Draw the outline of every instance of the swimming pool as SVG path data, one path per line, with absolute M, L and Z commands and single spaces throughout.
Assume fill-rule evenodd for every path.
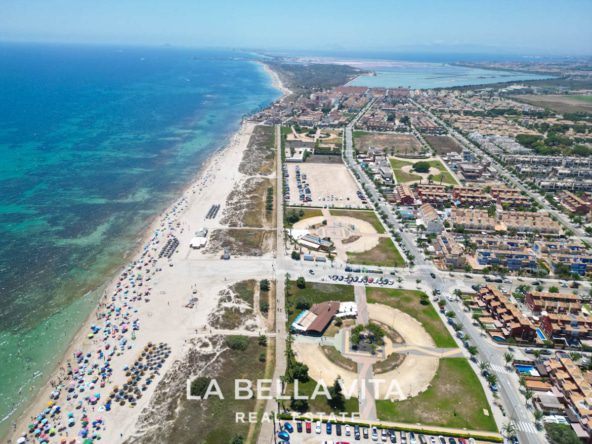
M 536 331 L 537 336 L 538 336 L 541 341 L 546 341 L 547 338 L 546 337 L 540 328 L 537 328 Z
M 531 365 L 519 364 L 515 364 L 514 366 L 519 373 L 531 376 L 540 376 L 538 372 L 535 368 L 535 367 Z

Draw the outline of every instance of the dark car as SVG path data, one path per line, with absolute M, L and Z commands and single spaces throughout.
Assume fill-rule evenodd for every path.
M 362 430 L 363 437 L 366 439 L 369 437 L 369 432 L 367 427 L 364 427 Z
M 332 433 L 332 424 L 329 422 L 327 422 L 326 425 L 326 433 L 329 435 L 333 434 Z
M 284 427 L 285 430 L 290 433 L 293 433 L 294 430 L 292 425 L 288 422 L 286 422 L 283 427 Z
M 435 273 L 431 272 L 433 273 L 430 273 L 430 275 L 432 278 L 433 279 L 437 278 L 436 277 Z
M 450 444 L 456 444 L 456 440 L 452 437 L 451 437 L 448 439 L 449 443 Z
M 301 433 L 303 428 L 302 427 L 302 422 L 298 421 L 296 423 L 297 432 Z
M 342 433 L 342 429 L 341 424 L 337 423 L 335 426 L 336 431 L 336 435 L 339 436 L 341 436 Z

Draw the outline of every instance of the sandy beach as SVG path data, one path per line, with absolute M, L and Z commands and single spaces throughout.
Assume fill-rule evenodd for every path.
M 209 254 L 202 250 L 192 250 L 189 245 L 194 233 L 203 228 L 210 230 L 224 228 L 219 221 L 225 209 L 227 196 L 245 179 L 238 169 L 256 123 L 245 121 L 226 147 L 214 154 L 204 164 L 197 177 L 171 206 L 152 223 L 131 262 L 114 278 L 101 298 L 98 305 L 74 338 L 64 358 L 46 385 L 20 417 L 7 442 L 16 442 L 24 436 L 29 443 L 44 440 L 49 443 L 82 443 L 86 439 L 100 436 L 101 442 L 118 443 L 133 435 L 138 417 L 149 401 L 159 380 L 175 360 L 182 358 L 192 337 L 212 331 L 208 324 L 208 318 L 216 309 L 220 292 L 234 282 L 244 279 L 258 279 L 272 276 L 273 253 L 267 254 L 257 260 L 246 259 L 246 265 L 237 268 L 233 261 L 221 261 L 219 252 Z M 285 95 L 291 93 L 267 65 L 263 65 L 276 87 Z M 209 220 L 206 216 L 212 205 L 221 205 L 218 217 Z M 170 258 L 158 256 L 166 245 L 171 245 L 172 254 Z M 119 396 L 127 385 L 125 403 Z M 191 309 L 187 304 L 195 297 L 197 302 Z

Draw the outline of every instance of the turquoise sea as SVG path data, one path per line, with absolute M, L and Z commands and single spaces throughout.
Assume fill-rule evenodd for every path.
M 348 84 L 358 86 L 394 88 L 399 87 L 408 87 L 414 89 L 447 88 L 470 85 L 484 85 L 505 82 L 517 82 L 531 80 L 539 80 L 548 79 L 553 77 L 535 74 L 507 71 L 483 69 L 440 63 L 396 62 L 392 66 L 360 67 L 377 74 L 373 76 L 359 76 Z
M 166 207 L 197 172 L 205 157 L 224 145 L 244 115 L 269 104 L 279 95 L 260 66 L 245 58 L 243 53 L 165 48 L 134 48 L 9 44 L 0 44 L 0 293 L 0 437 L 5 433 L 15 415 L 54 368 L 82 320 L 88 315 L 109 276 L 123 264 L 151 219 Z

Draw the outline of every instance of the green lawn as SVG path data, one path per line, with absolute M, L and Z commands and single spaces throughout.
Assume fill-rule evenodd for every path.
M 348 252 L 347 254 L 349 263 L 361 265 L 392 266 L 397 267 L 405 266 L 405 262 L 401 254 L 393 242 L 391 238 L 385 237 L 380 238 L 377 246 L 365 252 L 355 253 Z
M 354 301 L 355 299 L 353 286 L 347 285 L 316 283 L 311 283 L 307 282 L 305 288 L 301 289 L 297 287 L 295 280 L 298 276 L 293 276 L 286 288 L 286 311 L 288 315 L 288 327 L 302 310 L 295 307 L 299 303 L 305 302 L 312 306 L 313 304 L 328 301 Z
M 374 212 L 375 211 L 359 210 L 335 210 L 330 210 L 331 215 L 336 216 L 345 216 L 359 219 L 367 222 L 371 224 L 379 234 L 385 233 L 385 230 L 382 224 Z
M 579 95 L 577 96 L 567 96 L 569 97 L 579 101 L 590 103 L 592 103 L 592 95 Z
M 319 208 L 297 207 L 286 207 L 285 212 L 284 222 L 285 226 L 289 228 L 293 226 L 288 220 L 288 216 L 294 213 L 298 215 L 301 220 L 313 217 L 322 216 L 322 210 Z
M 369 303 L 381 303 L 398 309 L 408 314 L 418 320 L 432 337 L 437 347 L 448 348 L 456 348 L 457 346 L 454 340 L 440 319 L 438 314 L 430 303 L 426 305 L 422 304 L 420 298 L 423 292 L 412 290 L 377 288 L 369 287 L 367 290 L 367 299 Z
M 483 389 L 478 378 L 470 366 L 467 360 L 463 358 L 446 358 L 440 360 L 439 367 L 430 387 L 424 392 L 415 397 L 402 401 L 377 400 L 376 405 L 378 418 L 382 420 L 427 425 L 497 432 L 497 427 Z M 489 416 L 484 414 L 484 410 L 489 411 Z
M 408 173 L 401 170 L 402 167 L 414 164 L 416 162 L 391 158 L 389 160 L 398 183 L 404 183 L 422 180 L 422 176 L 418 175 L 419 174 Z M 430 160 L 427 160 L 431 167 L 439 169 L 441 173 L 433 176 L 433 182 L 437 184 L 441 183 L 451 185 L 459 185 L 458 181 L 453 177 L 440 160 L 434 159 Z
M 433 176 L 433 183 L 440 184 L 459 185 L 459 182 L 453 177 L 440 160 L 430 160 L 429 162 L 430 166 L 439 169 L 441 173 Z

